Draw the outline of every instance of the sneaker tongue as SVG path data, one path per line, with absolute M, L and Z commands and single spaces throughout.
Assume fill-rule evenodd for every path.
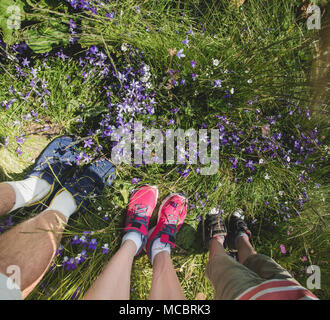
M 160 241 L 163 243 L 169 244 L 173 250 L 174 247 L 175 249 L 175 241 L 174 237 L 172 237 L 168 234 L 162 233 L 160 237 Z M 171 239 L 172 238 L 174 239 Z
M 161 234 L 160 241 L 163 243 L 168 243 L 169 239 L 169 235 L 167 234 L 163 234 L 165 233 Z

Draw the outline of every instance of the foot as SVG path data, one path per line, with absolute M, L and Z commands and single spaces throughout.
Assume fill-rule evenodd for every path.
M 207 215 L 205 223 L 205 228 L 204 232 L 205 244 L 206 248 L 209 248 L 209 243 L 211 239 L 223 238 L 221 240 L 222 243 L 225 238 L 227 234 L 227 230 L 222 218 L 222 211 L 218 208 L 213 208 Z
M 225 223 L 227 230 L 228 233 L 224 243 L 224 246 L 228 248 L 229 250 L 236 251 L 237 249 L 237 239 L 241 236 L 246 236 L 250 239 L 252 235 L 250 231 L 247 226 L 246 222 L 244 221 L 244 217 L 243 212 L 241 209 L 237 209 L 232 215 L 226 219 Z
M 183 195 L 179 194 L 175 194 L 166 198 L 161 205 L 159 209 L 158 216 L 158 220 L 157 224 L 149 233 L 146 249 L 147 254 L 150 260 L 152 260 L 152 247 L 155 240 L 159 239 L 161 243 L 167 245 L 172 249 L 176 246 L 176 234 L 180 229 L 184 221 L 187 214 L 187 199 Z
M 141 243 L 140 241 L 137 249 L 136 255 L 138 255 L 147 242 L 148 227 L 150 219 L 155 208 L 157 203 L 158 195 L 158 189 L 153 186 L 144 185 L 135 191 L 132 195 L 130 199 L 127 212 L 124 232 L 124 236 L 131 232 L 138 233 L 138 240 L 140 240 L 139 236 L 141 237 Z
M 110 161 L 105 159 L 101 159 L 94 162 L 84 167 L 80 171 L 76 171 L 74 175 L 71 180 L 65 183 L 63 187 L 56 193 L 59 194 L 63 191 L 66 191 L 71 194 L 75 202 L 77 207 L 74 213 L 76 213 L 79 211 L 85 211 L 93 197 L 100 195 L 105 186 L 109 186 L 112 184 L 115 177 L 115 167 Z
M 28 205 L 29 207 L 34 206 L 40 203 L 45 203 L 48 199 L 52 198 L 51 196 L 61 184 L 61 183 L 66 175 L 74 165 L 74 160 L 75 156 L 78 152 L 74 144 L 74 138 L 69 136 L 62 136 L 57 138 L 51 142 L 47 146 L 36 160 L 32 171 L 28 174 L 26 178 L 36 177 L 45 181 L 48 182 L 51 187 L 47 195 L 42 199 L 36 202 L 32 203 Z

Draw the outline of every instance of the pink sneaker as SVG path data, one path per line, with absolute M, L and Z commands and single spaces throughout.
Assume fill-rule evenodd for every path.
M 158 189 L 154 186 L 145 185 L 134 191 L 130 199 L 127 212 L 124 233 L 125 234 L 132 231 L 140 233 L 142 238 L 142 245 L 139 249 L 136 255 L 138 255 L 147 242 L 148 227 L 150 219 L 152 215 L 153 211 L 156 206 L 158 197 Z
M 146 247 L 146 251 L 149 258 L 151 261 L 151 250 L 153 242 L 159 237 L 162 243 L 166 243 L 170 245 L 173 250 L 176 244 L 176 235 L 183 223 L 187 214 L 187 205 L 188 201 L 183 195 L 179 194 L 174 194 L 167 197 L 162 203 L 159 209 L 158 216 L 158 221 L 156 227 L 150 230 Z

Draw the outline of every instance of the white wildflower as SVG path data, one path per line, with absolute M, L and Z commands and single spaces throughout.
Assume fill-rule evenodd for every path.
M 217 59 L 212 59 L 212 62 L 214 66 L 218 66 L 219 64 L 219 60 Z

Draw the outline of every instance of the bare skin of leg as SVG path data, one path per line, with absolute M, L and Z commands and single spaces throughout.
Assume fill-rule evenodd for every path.
M 15 265 L 20 268 L 20 285 L 23 299 L 32 291 L 42 278 L 48 269 L 56 253 L 66 222 L 64 215 L 57 211 L 48 210 L 16 226 L 0 235 L 0 273 L 8 276 L 7 271 L 8 266 Z
M 128 300 L 130 296 L 130 279 L 133 260 L 137 249 L 135 243 L 131 240 L 126 240 L 117 252 L 110 260 L 103 271 L 84 296 L 84 300 Z
M 239 237 L 236 244 L 238 251 L 238 258 L 239 262 L 243 264 L 244 262 L 249 256 L 257 253 L 252 246 L 248 238 L 249 237 L 241 236 L 243 237 Z
M 237 241 L 238 257 L 239 262 L 242 263 L 251 255 L 256 254 L 256 252 L 250 243 L 248 238 L 244 236 L 240 237 L 239 237 Z M 210 241 L 209 252 L 210 250 L 209 257 L 210 258 L 216 254 L 221 254 L 226 255 L 226 253 L 223 247 L 223 242 L 225 241 L 221 238 L 215 238 Z
M 8 184 L 6 183 L 0 183 L 0 216 L 1 216 L 9 212 L 13 207 L 14 206 L 16 197 L 14 189 Z
M 149 300 L 186 300 L 173 266 L 171 258 L 168 252 L 164 251 L 157 254 L 154 259 L 153 268 L 153 274 L 152 283 L 149 296 Z

